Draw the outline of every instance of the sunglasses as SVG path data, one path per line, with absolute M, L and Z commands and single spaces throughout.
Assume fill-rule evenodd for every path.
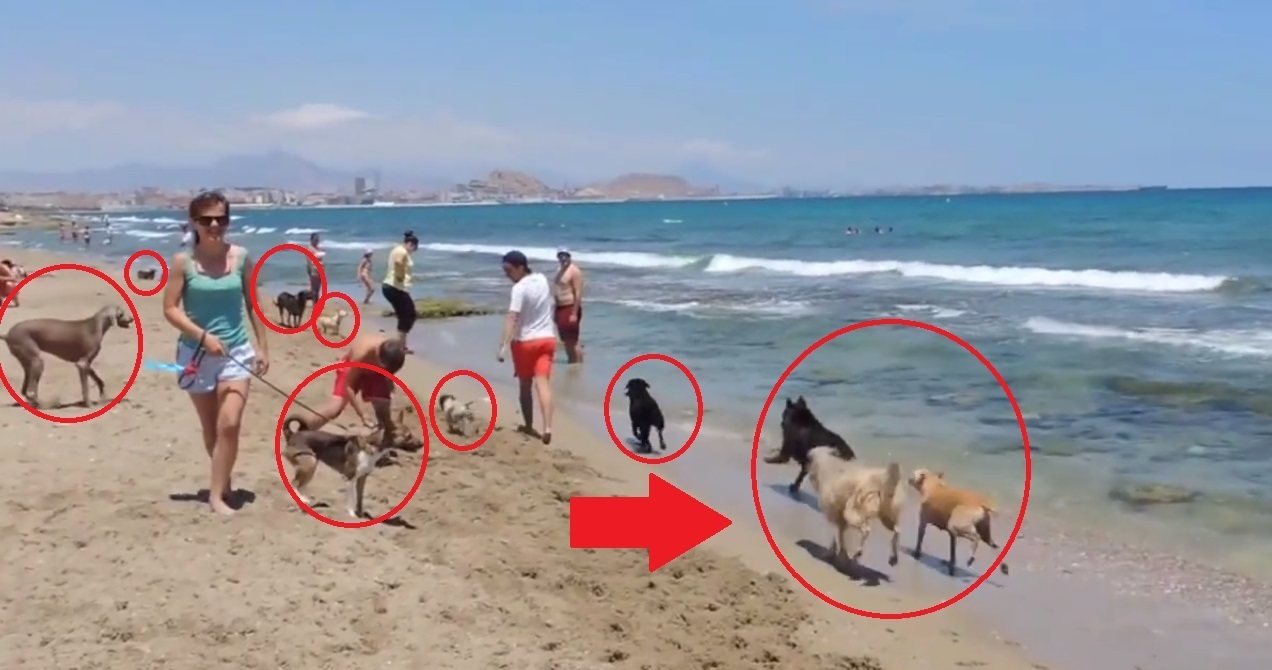
M 209 226 L 215 223 L 222 227 L 228 226 L 230 219 L 229 215 L 219 215 L 215 216 L 203 215 L 192 217 L 195 223 L 202 226 Z

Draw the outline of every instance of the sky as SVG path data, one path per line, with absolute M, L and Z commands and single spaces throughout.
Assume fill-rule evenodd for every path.
M 1203 186 L 1272 185 L 1272 3 L 1259 0 L 540 0 L 336 2 L 332 0 L 221 0 L 215 3 L 47 0 L 9 4 L 0 34 L 0 169 L 60 171 L 136 162 L 197 166 L 225 156 L 285 149 L 332 168 L 433 169 L 479 166 L 545 171 L 579 180 L 700 165 L 761 184 L 829 188 L 931 184 L 1159 184 Z

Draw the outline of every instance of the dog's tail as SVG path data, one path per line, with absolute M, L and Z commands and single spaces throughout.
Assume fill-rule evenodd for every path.
M 880 493 L 880 509 L 883 514 L 889 514 L 893 507 L 901 480 L 901 470 L 899 464 L 895 461 L 888 464 L 886 471 L 886 476 L 884 484 Z
M 289 417 L 284 421 L 283 430 L 284 438 L 289 441 L 295 434 L 301 430 L 306 430 L 307 426 L 305 422 L 298 417 Z M 292 429 L 292 423 L 299 425 L 299 429 Z

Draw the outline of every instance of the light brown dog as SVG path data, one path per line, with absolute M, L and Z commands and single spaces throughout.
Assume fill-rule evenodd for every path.
M 956 545 L 959 536 L 971 541 L 971 554 L 966 562 L 969 567 L 973 564 L 980 541 L 995 549 L 999 547 L 991 538 L 990 516 L 996 512 L 991 501 L 985 496 L 977 492 L 950 486 L 944 481 L 944 473 L 918 469 L 910 477 L 909 484 L 922 495 L 917 534 L 913 554 L 916 559 L 922 556 L 921 548 L 926 527 L 929 523 L 949 534 L 949 546 L 948 573 L 954 576 L 956 567 Z M 1005 561 L 999 564 L 1001 572 L 1005 575 L 1010 571 Z
M 855 529 L 860 535 L 859 545 L 851 558 L 855 563 L 862 556 L 870 531 L 871 521 L 877 519 L 884 528 L 892 533 L 888 565 L 894 566 L 898 563 L 899 521 L 904 495 L 900 489 L 901 473 L 899 464 L 892 462 L 885 468 L 868 467 L 842 458 L 836 448 L 818 446 L 809 451 L 809 479 L 818 497 L 819 509 L 836 530 L 831 549 L 833 561 L 837 562 L 847 557 L 845 536 L 848 529 Z
M 340 335 L 341 324 L 343 320 L 349 313 L 345 310 L 339 310 L 333 315 L 326 315 L 319 317 L 318 322 L 321 331 L 325 334 L 336 335 Z
M 346 485 L 346 510 L 352 518 L 364 518 L 363 498 L 366 479 L 375 470 L 381 459 L 393 446 L 391 437 L 382 429 L 376 429 L 368 435 L 340 435 L 320 430 L 308 430 L 303 420 L 292 416 L 284 422 L 285 445 L 281 453 L 294 468 L 292 485 L 299 498 L 307 504 L 313 505 L 312 498 L 305 494 L 304 487 L 313 479 L 319 461 L 342 475 Z M 299 425 L 299 430 L 293 428 L 293 424 Z
M 128 327 L 133 323 L 133 317 L 120 306 L 100 308 L 93 316 L 78 320 L 65 320 L 49 318 L 30 319 L 14 325 L 7 334 L 0 336 L 6 343 L 10 352 L 23 368 L 24 376 L 21 392 L 34 407 L 39 408 L 38 387 L 44 369 L 43 352 L 75 364 L 79 374 L 82 391 L 82 406 L 90 407 L 88 382 L 90 378 L 96 383 L 102 400 L 105 394 L 105 384 L 93 369 L 92 364 L 100 352 L 105 333 L 113 326 Z

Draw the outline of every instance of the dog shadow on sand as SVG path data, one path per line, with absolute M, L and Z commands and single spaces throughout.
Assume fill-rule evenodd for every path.
M 813 558 L 828 563 L 839 573 L 861 583 L 862 586 L 871 587 L 877 586 L 884 582 L 891 582 L 891 578 L 887 574 L 856 562 L 839 563 L 835 562 L 829 548 L 810 540 L 799 540 L 796 544 L 810 554 Z

